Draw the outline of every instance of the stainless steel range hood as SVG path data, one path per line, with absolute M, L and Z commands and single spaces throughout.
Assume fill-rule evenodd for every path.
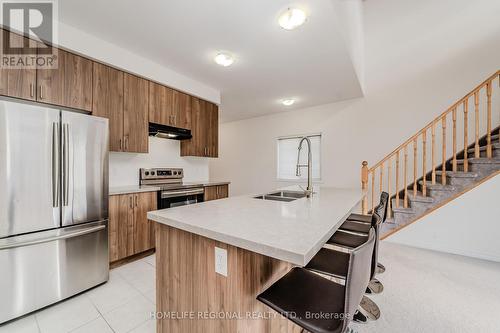
M 154 136 L 159 138 L 179 140 L 190 139 L 192 138 L 191 131 L 187 129 L 178 128 L 154 123 L 149 123 L 149 136 Z

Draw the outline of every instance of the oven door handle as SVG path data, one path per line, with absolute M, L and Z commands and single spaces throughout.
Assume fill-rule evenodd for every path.
M 169 198 L 185 196 L 190 195 L 204 194 L 204 190 L 203 188 L 199 188 L 199 189 L 186 190 L 178 191 L 162 191 L 161 193 L 161 197 L 162 199 Z

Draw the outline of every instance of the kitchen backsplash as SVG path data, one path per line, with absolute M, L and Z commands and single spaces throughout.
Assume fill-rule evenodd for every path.
M 110 187 L 137 185 L 139 181 L 139 168 L 168 167 L 178 167 L 184 169 L 184 181 L 189 181 L 208 180 L 209 176 L 209 162 L 207 158 L 191 157 L 180 157 L 180 142 L 175 140 L 171 140 L 149 137 L 149 154 L 143 154 L 123 153 L 111 152 L 109 158 L 109 168 L 110 178 L 109 183 Z

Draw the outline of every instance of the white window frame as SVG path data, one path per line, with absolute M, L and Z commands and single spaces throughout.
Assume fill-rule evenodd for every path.
M 320 167 L 319 174 L 319 178 L 313 178 L 313 184 L 322 184 L 323 164 L 323 136 L 322 132 L 315 132 L 317 133 L 312 133 L 292 135 L 280 136 L 275 138 L 276 146 L 276 178 L 278 182 L 293 183 L 307 183 L 307 179 L 290 179 L 280 178 L 279 167 L 279 141 L 289 139 L 299 139 L 305 137 L 309 137 L 320 136 L 320 156 L 319 161 Z M 303 143 L 302 149 L 308 149 L 303 145 L 308 145 Z M 301 170 L 304 172 L 307 170 Z

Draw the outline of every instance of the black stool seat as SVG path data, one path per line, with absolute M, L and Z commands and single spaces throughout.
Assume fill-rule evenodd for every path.
M 342 224 L 340 228 L 341 230 L 345 230 L 355 232 L 363 233 L 368 234 L 369 230 L 370 231 L 371 226 L 372 225 L 363 223 L 351 221 L 348 220 Z
M 341 278 L 346 278 L 348 271 L 350 254 L 346 253 L 337 251 L 325 248 L 322 248 L 311 260 L 304 268 L 321 273 Z
M 356 235 L 340 231 L 337 231 L 327 242 L 328 244 L 345 246 L 348 247 L 355 248 L 363 244 L 367 240 L 367 236 L 364 236 Z
M 342 322 L 342 318 L 344 311 L 345 287 L 330 281 L 302 268 L 295 267 L 282 278 L 256 298 L 298 325 L 311 332 L 324 333 L 341 332 L 343 327 Z M 330 318 L 323 318 L 315 316 L 306 316 L 306 312 L 314 314 L 328 314 Z
M 347 219 L 347 220 L 356 221 L 357 221 L 370 224 L 371 222 L 372 217 L 371 215 L 367 215 L 352 213 L 352 215 L 351 213 Z

